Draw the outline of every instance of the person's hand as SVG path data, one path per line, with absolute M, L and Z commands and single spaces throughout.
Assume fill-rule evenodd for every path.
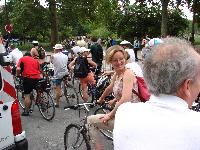
M 111 118 L 110 113 L 109 113 L 107 114 L 106 114 L 103 116 L 99 118 L 104 124 L 108 124 L 108 122 Z
M 101 98 L 100 97 L 98 101 L 97 99 L 97 102 L 98 104 L 102 104 L 105 100 Z

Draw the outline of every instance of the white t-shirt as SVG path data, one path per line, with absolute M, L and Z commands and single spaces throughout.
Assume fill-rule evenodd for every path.
M 130 56 L 129 61 L 131 62 L 135 62 L 135 54 L 133 49 L 125 49 L 125 51 L 127 51 Z
M 77 53 L 80 52 L 80 47 L 79 46 L 76 46 L 72 47 L 72 50 L 75 55 L 76 57 L 77 55 Z
M 131 62 L 133 63 L 128 63 L 127 62 L 126 67 L 133 71 L 136 75 L 136 76 L 143 77 L 143 73 L 141 67 L 135 62 Z
M 12 56 L 13 63 L 16 65 L 21 57 L 23 57 L 23 53 L 17 48 L 14 49 L 8 54 Z
M 176 150 L 200 150 L 200 113 L 193 111 L 189 109 L 187 104 L 184 100 L 180 98 L 175 96 L 165 95 L 161 95 L 158 97 L 152 95 L 149 101 L 145 103 L 134 103 L 128 102 L 121 105 L 118 109 L 115 116 L 115 123 L 113 132 L 114 142 L 114 150 Z
M 68 56 L 62 53 L 63 52 L 57 52 L 59 53 L 55 53 L 52 57 L 52 61 L 54 68 L 54 77 L 58 79 L 60 79 L 64 76 L 68 74 L 67 63 L 68 65 Z

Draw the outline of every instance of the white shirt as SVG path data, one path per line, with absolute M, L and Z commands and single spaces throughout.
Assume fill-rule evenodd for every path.
M 200 150 L 200 113 L 188 109 L 187 103 L 183 100 L 176 96 L 162 95 L 158 97 L 152 95 L 149 101 L 145 103 L 130 103 L 130 102 L 122 104 L 118 109 L 115 116 L 115 124 L 113 133 L 114 139 L 114 150 Z
M 16 65 L 21 57 L 23 57 L 23 53 L 17 48 L 14 49 L 8 54 L 12 56 L 13 63 Z
M 62 53 L 63 52 L 57 52 L 59 53 L 55 53 L 53 56 L 52 61 L 54 68 L 54 77 L 60 79 L 64 76 L 68 74 L 67 63 L 68 65 L 68 56 Z
M 130 56 L 129 61 L 131 62 L 135 62 L 135 54 L 133 49 L 125 49 L 125 51 L 127 51 Z
M 133 63 L 128 63 L 127 62 L 126 67 L 133 71 L 136 75 L 136 76 L 143 77 L 143 73 L 141 67 L 135 62 L 131 62 Z

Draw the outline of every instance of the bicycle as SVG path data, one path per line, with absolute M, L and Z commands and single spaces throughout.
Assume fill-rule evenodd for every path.
M 91 96 L 91 102 L 94 102 L 99 99 L 102 94 L 108 85 L 110 84 L 111 76 L 101 76 L 95 75 L 96 85 L 94 86 L 89 83 L 88 84 L 88 95 Z M 83 99 L 82 90 L 81 84 L 79 82 L 79 93 L 82 99 Z M 112 93 L 110 94 L 104 99 L 109 100 L 110 100 L 114 98 L 113 94 Z
M 45 120 L 49 121 L 53 119 L 55 115 L 55 107 L 53 99 L 50 93 L 50 84 L 46 82 L 48 81 L 41 79 L 43 80 L 38 81 L 37 85 L 36 86 L 36 92 L 34 89 L 30 96 L 31 102 L 29 110 L 30 113 L 32 113 L 34 109 L 34 108 L 36 104 L 42 116 Z M 18 101 L 23 110 L 24 108 L 25 110 L 24 99 L 24 93 L 23 84 L 23 80 L 20 76 L 20 78 L 16 78 L 18 82 L 16 82 L 16 86 L 17 94 Z
M 65 96 L 65 98 L 68 104 L 70 105 L 79 104 L 79 100 L 78 93 L 76 91 L 75 87 L 71 84 L 68 82 L 72 80 L 71 79 L 69 76 L 64 76 L 62 80 L 63 80 L 62 85 L 61 83 L 61 88 L 63 92 L 63 96 Z
M 79 110 L 79 118 L 80 116 L 80 110 L 83 109 L 85 110 L 86 114 L 86 115 L 83 120 L 79 121 L 83 124 L 80 124 L 72 123 L 67 126 L 64 133 L 64 144 L 65 150 L 76 149 L 78 149 L 91 150 L 90 139 L 90 135 L 89 137 L 87 125 L 86 123 L 87 117 L 90 111 L 89 108 L 92 104 L 92 106 L 96 106 L 96 104 L 94 103 L 81 103 L 83 104 L 78 104 L 73 106 L 65 107 L 65 110 L 73 109 L 74 110 Z M 108 138 L 106 139 L 112 140 L 112 139 L 107 137 L 107 134 L 102 134 Z M 103 108 L 107 105 L 103 105 L 99 108 L 103 107 L 102 108 L 106 109 L 107 108 Z M 74 131 L 74 133 L 70 133 Z

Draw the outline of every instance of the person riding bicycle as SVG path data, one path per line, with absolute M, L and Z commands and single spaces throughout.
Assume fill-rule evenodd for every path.
M 121 104 L 126 102 L 131 101 L 134 103 L 140 102 L 140 99 L 133 93 L 132 92 L 133 89 L 137 91 L 138 91 L 137 82 L 137 80 L 134 74 L 130 69 L 126 68 L 127 54 L 123 47 L 122 47 L 118 45 L 114 45 L 109 48 L 106 52 L 106 60 L 107 62 L 112 64 L 112 68 L 113 67 L 115 72 L 111 82 L 110 84 L 105 90 L 97 102 L 102 103 L 107 95 L 111 93 L 112 91 L 114 94 L 114 99 L 116 103 L 113 110 L 110 112 L 106 114 L 102 114 L 92 115 L 87 118 L 87 121 L 89 129 L 90 135 L 95 145 L 95 149 L 98 150 L 102 150 L 103 146 L 101 140 L 99 129 L 106 129 L 112 131 L 114 126 L 115 114 L 118 108 Z
M 68 71 L 67 67 L 68 63 L 68 56 L 62 53 L 63 47 L 61 44 L 56 44 L 54 47 L 54 53 L 52 57 L 51 58 L 51 62 L 53 63 L 54 69 L 54 76 L 55 80 L 53 81 L 55 85 L 55 89 L 56 99 L 55 107 L 59 107 L 60 100 L 61 94 L 61 83 L 64 76 L 68 75 Z
M 8 54 L 12 56 L 12 64 L 13 62 L 12 70 L 12 74 L 15 75 L 16 75 L 16 66 L 19 60 L 19 59 L 23 57 L 23 53 L 17 48 L 15 44 L 13 44 L 13 43 L 9 45 L 10 51 L 12 51 Z
M 41 44 L 40 46 L 38 41 L 32 41 L 33 47 L 32 47 L 30 52 L 32 57 L 36 58 L 37 57 L 40 64 L 42 65 L 45 61 L 46 52 L 45 51 L 43 47 L 42 46 Z
M 80 58 L 78 57 L 83 57 L 85 60 L 85 65 L 86 65 L 88 69 L 87 76 L 83 78 L 78 78 L 80 79 L 81 87 L 82 85 L 82 90 L 83 98 L 84 102 L 87 102 L 89 97 L 88 95 L 87 86 L 88 83 L 91 83 L 91 85 L 95 85 L 96 83 L 96 81 L 95 81 L 93 72 L 91 71 L 89 65 L 91 65 L 91 66 L 96 68 L 97 66 L 97 64 L 89 58 L 87 58 L 89 54 L 90 49 L 84 48 L 86 47 L 81 47 L 80 49 L 80 53 L 79 55 L 81 56 L 76 57 L 68 66 L 70 70 L 73 70 L 76 63 L 76 59 Z
M 22 72 L 21 76 L 23 77 L 23 82 L 24 94 L 24 98 L 25 108 L 22 114 L 22 116 L 29 116 L 29 110 L 31 102 L 30 97 L 30 93 L 31 93 L 33 89 L 35 89 L 37 84 L 41 77 L 40 76 L 40 65 L 37 59 L 37 57 L 31 57 L 31 54 L 29 53 L 25 53 L 27 54 L 23 57 L 19 59 L 17 66 L 17 76 L 20 76 L 21 71 Z

